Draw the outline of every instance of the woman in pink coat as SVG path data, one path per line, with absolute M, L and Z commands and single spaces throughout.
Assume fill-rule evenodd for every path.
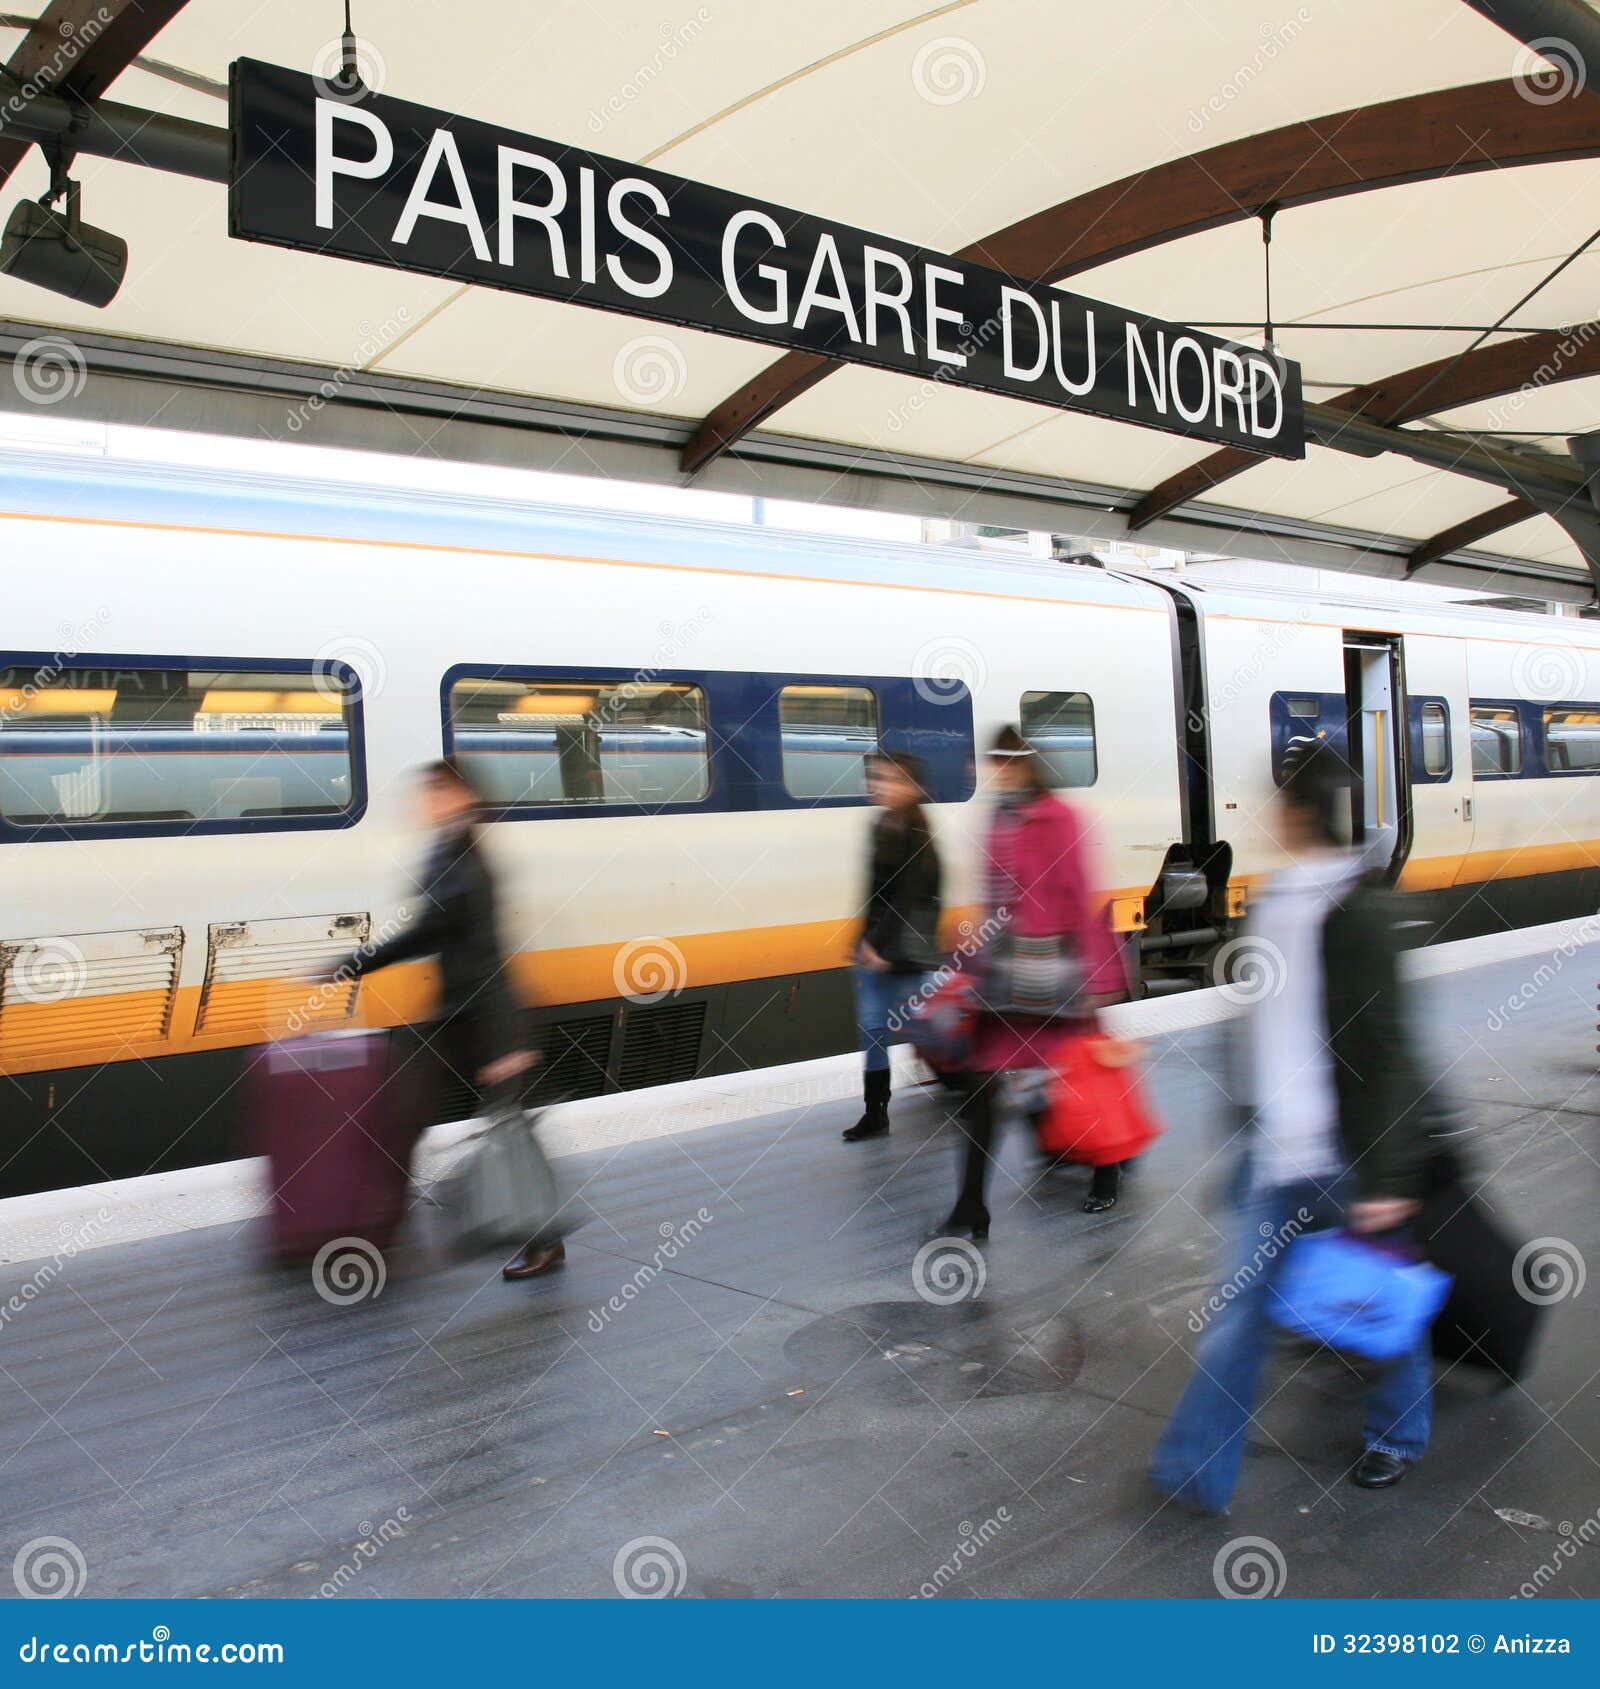
M 944 1231 L 987 1237 L 990 1221 L 985 1195 L 1001 1080 L 1006 1071 L 1048 1066 L 1054 1043 L 1067 1031 L 1081 1028 L 1098 1006 L 1125 993 L 1125 980 L 1102 901 L 1095 894 L 1087 832 L 1077 810 L 1050 791 L 1037 759 L 1016 728 L 1002 727 L 988 756 L 997 805 L 985 844 L 987 930 L 995 934 L 979 957 L 976 997 L 980 1009 L 960 1119 L 966 1145 L 962 1184 Z M 1098 1168 L 1084 1210 L 1097 1213 L 1115 1206 L 1121 1165 Z

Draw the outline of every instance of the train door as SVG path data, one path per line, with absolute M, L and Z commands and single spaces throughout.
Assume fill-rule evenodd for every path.
M 1411 808 L 1412 840 L 1400 885 L 1407 891 L 1429 892 L 1452 886 L 1472 847 L 1474 785 L 1469 730 L 1469 688 L 1465 642 L 1453 634 L 1408 633 L 1405 651 L 1405 707 L 1407 720 L 1408 784 Z
M 1352 840 L 1368 867 L 1397 871 L 1409 850 L 1411 829 L 1404 726 L 1405 704 L 1402 643 L 1399 637 L 1346 632 L 1344 649 L 1348 748 L 1355 779 L 1352 795 Z

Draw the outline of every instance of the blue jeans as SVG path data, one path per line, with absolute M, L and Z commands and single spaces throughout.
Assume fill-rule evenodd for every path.
M 1341 1222 L 1351 1192 L 1344 1181 L 1329 1190 L 1311 1181 L 1245 1192 L 1239 1204 L 1222 1287 L 1195 1319 L 1211 1313 L 1196 1349 L 1194 1373 L 1158 1441 L 1150 1472 L 1154 1485 L 1189 1507 L 1206 1512 L 1224 1511 L 1235 1487 L 1247 1432 L 1254 1415 L 1262 1370 L 1275 1330 L 1267 1315 L 1272 1280 L 1298 1232 Z M 1382 1368 L 1367 1392 L 1363 1433 L 1366 1446 L 1415 1461 L 1425 1451 L 1431 1427 L 1431 1349 L 1425 1333 L 1417 1349 Z
M 876 971 L 857 965 L 852 969 L 859 1045 L 865 1055 L 865 1071 L 884 1071 L 890 1067 L 889 1047 L 892 1043 L 904 1041 L 907 1035 L 904 1022 L 909 1001 L 923 989 L 929 978 L 928 973 L 901 971 Z

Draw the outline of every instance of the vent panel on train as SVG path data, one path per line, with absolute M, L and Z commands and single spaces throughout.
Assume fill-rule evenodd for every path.
M 618 1074 L 618 1089 L 629 1090 L 688 1080 L 696 1075 L 707 1003 L 702 1001 L 629 1008 L 625 1013 L 622 1054 Z
M 182 927 L 117 932 L 80 934 L 0 942 L 0 1061 L 34 1063 L 68 1055 L 75 1060 L 126 1057 L 130 1047 L 169 1037 L 183 945 Z
M 316 1030 L 346 1024 L 355 1008 L 356 982 L 316 984 L 316 977 L 332 972 L 369 938 L 370 915 L 358 913 L 213 924 L 209 927 L 207 968 L 195 1030 L 197 1034 L 262 1035 Z
M 605 1089 L 614 1018 L 608 1014 L 554 1023 L 541 1030 L 543 1056 L 526 1100 L 535 1106 L 564 1100 L 599 1096 Z

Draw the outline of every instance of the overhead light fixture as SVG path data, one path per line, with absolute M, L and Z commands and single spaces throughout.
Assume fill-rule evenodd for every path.
M 0 238 L 0 272 L 91 306 L 104 308 L 117 294 L 127 269 L 128 245 L 121 237 L 83 222 L 79 213 L 80 184 L 68 181 L 54 186 L 41 201 L 22 201 L 15 207 Z M 49 202 L 65 190 L 65 212 L 54 210 Z

